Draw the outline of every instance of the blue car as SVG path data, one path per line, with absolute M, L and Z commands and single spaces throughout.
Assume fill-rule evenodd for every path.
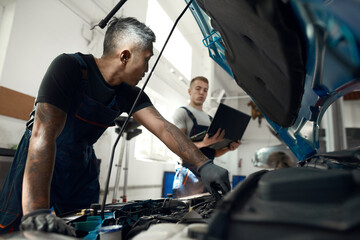
M 262 170 L 251 175 L 226 196 L 212 220 L 204 239 L 360 239 L 360 170 L 360 147 L 342 150 L 341 128 L 334 132 L 333 142 L 337 151 L 326 152 L 320 147 L 319 138 L 323 133 L 319 126 L 326 110 L 333 104 L 334 125 L 342 123 L 336 115 L 337 99 L 360 89 L 360 2 L 355 0 L 299 0 L 275 1 L 257 0 L 251 1 L 229 0 L 197 0 L 192 3 L 191 10 L 204 36 L 203 43 L 209 50 L 209 56 L 220 65 L 252 99 L 272 127 L 272 131 L 291 151 L 297 160 L 297 167 L 268 170 Z M 270 155 L 262 152 L 263 156 L 270 157 Z

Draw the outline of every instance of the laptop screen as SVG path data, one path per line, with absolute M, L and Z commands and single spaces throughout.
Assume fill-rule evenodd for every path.
M 251 118 L 251 116 L 224 104 L 220 103 L 220 104 L 210 125 L 207 131 L 200 133 L 196 135 L 191 138 L 192 141 L 201 141 L 204 137 L 207 132 L 211 137 L 216 133 L 219 128 L 225 129 L 224 141 L 214 144 L 208 147 L 216 149 L 227 147 L 230 143 L 241 139 L 246 129 Z

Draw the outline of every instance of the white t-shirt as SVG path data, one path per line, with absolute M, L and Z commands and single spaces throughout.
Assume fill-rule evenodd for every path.
M 186 110 L 182 108 L 178 108 L 175 112 L 173 116 L 173 121 L 174 125 L 178 127 L 180 129 L 185 129 L 186 131 L 187 136 L 190 136 L 190 132 L 193 126 L 193 121 L 189 116 Z M 211 122 L 208 114 L 203 111 L 201 111 L 189 105 L 186 105 L 188 106 L 184 106 L 189 110 L 190 110 L 196 119 L 198 125 L 209 126 Z

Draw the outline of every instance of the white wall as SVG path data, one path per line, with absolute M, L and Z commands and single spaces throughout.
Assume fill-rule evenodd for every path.
M 1 85 L 32 96 L 36 96 L 40 82 L 51 60 L 60 53 L 78 51 L 87 52 L 87 42 L 81 35 L 81 30 L 84 23 L 78 19 L 78 17 L 57 0 L 50 0 L 46 1 L 36 0 L 31 1 L 23 0 L 17 0 L 15 14 L 9 44 L 8 44 L 6 57 L 1 78 Z
M 5 40 L 1 46 L 0 65 L 0 85 L 32 96 L 36 96 L 41 80 L 51 60 L 60 53 L 79 51 L 87 52 L 87 44 L 84 38 L 81 37 L 81 29 L 84 23 L 60 2 L 56 0 L 41 1 L 41 0 L 28 1 L 24 0 L 19 0 L 15 1 L 8 1 L 9 5 L 6 6 L 4 15 L 5 19 L 0 26 L 1 40 Z M 8 147 L 18 143 L 25 128 L 24 121 L 0 116 L 0 128 L 1 132 L 0 143 L 0 147 Z
M 344 123 L 344 127 L 352 128 L 356 127 L 359 128 L 360 126 L 360 100 L 351 100 L 347 101 L 343 101 L 343 114 L 344 118 L 343 119 Z
M 336 100 L 340 109 L 342 113 L 342 118 L 340 124 L 342 124 L 344 128 L 343 132 L 340 134 L 345 138 L 339 138 L 335 139 L 334 127 L 333 125 L 337 126 L 339 120 L 333 116 L 333 111 L 332 107 L 335 105 L 330 106 L 326 111 L 321 122 L 321 128 L 325 130 L 325 136 L 323 139 L 325 142 L 325 146 L 324 151 L 332 151 L 344 149 L 349 148 L 346 133 L 346 128 L 360 128 L 360 100 L 344 100 L 344 98 L 340 98 Z M 350 136 L 350 140 L 351 144 L 355 144 L 352 141 L 353 136 Z

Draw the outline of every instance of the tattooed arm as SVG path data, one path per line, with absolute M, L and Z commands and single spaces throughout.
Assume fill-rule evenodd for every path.
M 153 107 L 148 107 L 138 111 L 133 114 L 134 119 L 145 127 L 154 134 L 170 148 L 175 153 L 182 159 L 196 167 L 200 175 L 205 188 L 213 195 L 218 198 L 220 198 L 219 190 L 223 194 L 227 193 L 231 188 L 229 180 L 228 171 L 225 169 L 216 165 L 204 155 L 202 153 L 190 140 L 182 131 L 162 117 L 160 113 Z
M 66 113 L 53 105 L 45 103 L 38 103 L 35 112 L 35 119 L 32 131 L 24 175 L 23 182 L 22 203 L 23 213 L 24 215 L 36 209 L 49 209 L 50 193 L 50 189 L 56 153 L 56 140 L 64 127 L 66 119 Z
M 133 114 L 134 119 L 145 127 L 160 139 L 165 145 L 182 159 L 191 164 L 198 167 L 204 163 L 208 159 L 189 139 L 185 134 L 174 125 L 169 122 L 165 119 L 162 116 L 153 106 L 147 107 L 138 111 Z

